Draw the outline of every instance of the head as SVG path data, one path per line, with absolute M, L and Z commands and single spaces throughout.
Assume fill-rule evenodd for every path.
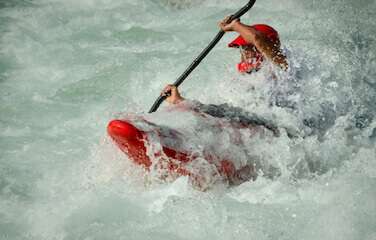
M 240 49 L 241 58 L 241 62 L 237 64 L 237 68 L 239 72 L 244 73 L 250 73 L 256 71 L 260 69 L 264 58 L 262 54 L 254 45 L 247 42 L 240 35 L 234 40 L 228 44 L 229 47 L 236 48 Z M 263 34 L 269 39 L 274 42 L 279 42 L 278 32 L 270 26 L 263 24 L 258 24 L 250 26 Z

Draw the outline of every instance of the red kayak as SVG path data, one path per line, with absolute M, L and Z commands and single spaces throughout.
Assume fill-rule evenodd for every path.
M 179 176 L 188 176 L 199 184 L 201 178 L 205 177 L 193 172 L 187 168 L 188 164 L 198 158 L 188 152 L 179 151 L 162 145 L 161 152 L 155 152 L 149 155 L 148 156 L 147 146 L 150 145 L 149 138 L 147 132 L 140 130 L 128 121 L 122 120 L 112 120 L 108 125 L 107 130 L 109 135 L 123 152 L 126 153 L 131 160 L 138 165 L 140 165 L 149 171 L 153 161 L 151 160 L 160 157 L 164 157 L 167 163 L 165 165 L 167 169 L 172 175 Z M 237 171 L 236 170 L 233 163 L 226 159 L 220 159 L 216 156 L 208 154 L 204 154 L 204 159 L 210 163 L 214 163 L 220 175 L 231 182 L 233 182 L 237 179 L 244 178 L 244 172 L 248 172 L 246 181 L 254 176 L 252 167 L 248 166 Z

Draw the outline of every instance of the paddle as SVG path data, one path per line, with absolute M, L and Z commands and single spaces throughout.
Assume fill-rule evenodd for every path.
M 225 32 L 222 30 L 220 30 L 213 40 L 210 43 L 191 64 L 174 83 L 173 85 L 177 87 L 185 80 L 188 76 L 200 63 L 207 55 L 223 36 Z M 233 20 L 239 18 L 247 12 L 254 4 L 256 0 L 250 0 L 247 4 L 235 13 L 236 14 L 231 15 L 227 22 L 228 23 L 229 23 Z M 153 113 L 154 112 L 158 109 L 161 104 L 168 96 L 162 96 L 162 95 L 158 97 L 158 98 L 154 103 L 150 110 L 149 109 L 149 113 Z

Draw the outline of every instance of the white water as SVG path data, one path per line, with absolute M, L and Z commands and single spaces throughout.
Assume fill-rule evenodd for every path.
M 283 1 L 258 1 L 254 7 L 242 20 L 248 23 L 265 22 L 279 30 L 284 47 L 288 50 L 294 76 L 280 76 L 282 80 L 275 87 L 267 78 L 267 72 L 260 72 L 251 77 L 238 76 L 234 66 L 239 57 L 237 51 L 226 48 L 226 43 L 237 35 L 228 34 L 182 85 L 181 90 L 185 97 L 207 103 L 229 103 L 270 119 L 283 128 L 297 131 L 302 137 L 290 139 L 285 135 L 267 142 L 255 139 L 257 154 L 282 174 L 276 178 L 259 177 L 256 181 L 229 188 L 224 184 L 216 184 L 206 192 L 195 191 L 184 177 L 172 183 L 150 182 L 139 168 L 131 164 L 106 136 L 106 125 L 109 120 L 127 113 L 146 113 L 164 85 L 173 82 L 217 32 L 216 22 L 246 3 L 242 1 L 161 1 L 82 0 L 78 1 L 0 1 L 0 239 L 290 239 L 376 239 L 376 198 L 375 102 L 376 66 L 374 1 Z M 292 97 L 297 104 L 296 109 L 268 105 L 277 92 L 295 87 Z M 164 117 L 163 110 L 154 118 L 167 125 L 179 122 L 189 129 L 194 127 L 180 115 Z M 311 130 L 301 123 L 308 118 L 315 125 Z

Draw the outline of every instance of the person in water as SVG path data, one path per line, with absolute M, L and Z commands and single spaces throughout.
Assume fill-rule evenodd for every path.
M 263 62 L 267 60 L 284 70 L 288 70 L 288 63 L 286 57 L 282 51 L 278 33 L 275 29 L 268 25 L 264 24 L 247 25 L 243 23 L 238 19 L 234 20 L 227 24 L 228 16 L 217 25 L 225 32 L 229 32 L 233 31 L 239 33 L 239 36 L 227 45 L 232 48 L 239 48 L 241 56 L 240 62 L 237 64 L 237 68 L 240 73 L 251 73 L 260 70 L 263 66 Z M 168 96 L 166 101 L 172 104 L 176 104 L 184 100 L 176 87 L 172 85 L 167 85 L 162 92 L 162 95 Z
M 227 18 L 219 23 L 219 26 L 224 32 L 235 31 L 240 35 L 227 46 L 240 49 L 241 61 L 237 65 L 238 71 L 242 73 L 250 73 L 260 70 L 264 65 L 264 61 L 269 61 L 284 70 L 288 70 L 288 64 L 285 56 L 280 47 L 281 45 L 277 31 L 268 25 L 260 24 L 249 26 L 242 23 L 237 19 L 227 25 Z M 240 108 L 231 106 L 227 104 L 216 105 L 212 104 L 203 104 L 195 101 L 195 104 L 187 104 L 191 106 L 189 110 L 210 115 L 216 118 L 225 119 L 229 122 L 241 128 L 258 129 L 266 129 L 271 131 L 275 137 L 280 135 L 279 129 L 275 126 L 267 121 L 254 116 Z M 252 161 L 239 169 L 234 169 L 233 174 L 227 176 L 230 183 L 237 184 L 257 177 L 257 172 L 258 166 Z M 173 85 L 167 85 L 163 90 L 161 94 L 166 96 L 166 101 L 173 105 L 178 105 L 186 100 L 182 97 L 177 87 Z

